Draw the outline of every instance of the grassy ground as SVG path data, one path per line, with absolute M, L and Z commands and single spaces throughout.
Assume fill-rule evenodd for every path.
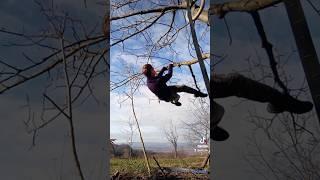
M 129 175 L 133 177 L 135 176 L 139 176 L 144 177 L 148 175 L 147 167 L 146 167 L 144 158 L 134 158 L 128 159 L 112 158 L 111 161 L 111 175 L 115 174 L 116 172 L 120 172 L 121 174 L 125 174 Z M 198 168 L 202 165 L 201 164 L 205 157 L 192 157 L 176 158 L 178 159 L 167 157 L 157 157 L 155 156 L 161 167 L 173 167 L 194 168 Z M 149 158 L 150 165 L 152 170 L 150 171 L 155 172 L 158 168 L 158 167 L 152 157 Z

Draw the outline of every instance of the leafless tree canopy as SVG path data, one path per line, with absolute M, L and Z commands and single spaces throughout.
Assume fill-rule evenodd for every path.
M 205 139 L 209 140 L 210 132 L 210 105 L 207 101 L 199 100 L 195 100 L 197 101 L 193 101 L 195 107 L 193 108 L 194 107 L 191 108 L 189 113 L 191 118 L 188 120 L 184 120 L 182 125 L 183 127 L 186 131 L 184 135 L 190 142 L 191 143 L 197 142 L 204 137 Z
M 177 130 L 177 126 L 174 125 L 172 121 L 171 122 L 168 127 L 164 129 L 164 132 L 166 136 L 166 138 L 171 145 L 172 145 L 174 152 L 174 157 L 177 158 L 178 156 L 178 141 L 179 135 Z

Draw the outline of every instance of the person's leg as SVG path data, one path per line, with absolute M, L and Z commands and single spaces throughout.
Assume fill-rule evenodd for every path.
M 176 86 L 172 86 L 173 90 L 177 93 L 180 92 L 184 92 L 188 93 L 193 94 L 197 97 L 207 97 L 207 94 L 201 92 L 188 86 L 184 85 L 174 85 Z
M 271 87 L 251 79 L 245 77 L 241 75 L 236 73 L 225 75 L 215 75 L 212 81 L 212 86 L 211 90 L 214 98 L 221 98 L 225 97 L 234 96 L 240 97 L 255 101 L 262 102 L 268 102 L 277 107 L 283 111 L 288 111 L 296 113 L 304 113 L 310 111 L 313 107 L 312 103 L 308 102 L 300 101 L 290 96 L 286 95 L 275 89 Z
M 213 113 L 212 113 L 210 118 L 211 118 L 212 121 L 210 123 L 210 130 L 212 130 L 216 127 L 223 117 L 225 112 L 224 107 L 212 100 L 210 100 L 210 112 L 215 112 Z
M 271 87 L 261 83 L 245 77 L 237 73 L 232 73 L 225 75 L 221 75 L 215 74 L 213 80 L 212 85 L 213 97 L 216 98 L 223 98 L 227 97 L 234 96 L 240 97 L 256 101 L 263 102 L 270 102 L 272 99 L 281 97 L 282 93 Z
M 181 106 L 182 105 L 179 101 L 180 97 L 177 93 L 177 90 L 175 86 L 168 86 L 167 97 L 168 101 L 177 106 Z

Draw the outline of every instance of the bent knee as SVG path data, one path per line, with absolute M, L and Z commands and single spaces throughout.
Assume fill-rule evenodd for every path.
M 246 81 L 246 77 L 238 73 L 232 73 L 228 75 L 229 82 L 231 82 L 231 86 L 234 88 L 238 88 L 240 86 L 244 85 L 244 84 Z
M 181 85 L 176 85 L 176 88 L 187 88 L 188 86 L 183 84 Z

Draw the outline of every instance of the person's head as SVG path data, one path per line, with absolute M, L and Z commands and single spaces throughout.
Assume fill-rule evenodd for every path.
M 142 73 L 147 77 L 152 77 L 156 76 L 156 72 L 151 64 L 145 64 L 142 68 Z

